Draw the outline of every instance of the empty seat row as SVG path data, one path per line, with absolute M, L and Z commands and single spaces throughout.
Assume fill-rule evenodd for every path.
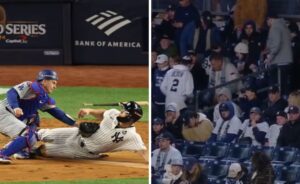
M 300 165 L 300 150 L 296 148 L 286 147 L 277 147 L 253 146 L 238 144 L 232 144 L 217 142 L 210 143 L 186 142 L 176 142 L 175 147 L 180 150 L 183 156 L 192 156 L 196 158 L 215 159 L 220 160 L 226 158 L 226 160 L 230 160 L 234 161 L 243 162 L 250 159 L 253 153 L 259 151 L 263 151 L 269 156 L 273 163 L 279 163 L 287 165 L 293 164 Z

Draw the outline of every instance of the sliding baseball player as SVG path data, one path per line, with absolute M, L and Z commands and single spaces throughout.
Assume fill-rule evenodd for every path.
M 81 109 L 78 114 L 79 118 L 81 118 L 87 115 L 92 115 L 98 119 L 102 119 L 101 124 L 89 122 L 81 123 L 79 127 L 69 128 L 41 129 L 38 133 L 38 137 L 45 143 L 37 149 L 36 154 L 49 157 L 76 158 L 100 158 L 101 153 L 121 151 L 135 151 L 142 155 L 146 161 L 148 161 L 148 157 L 146 148 L 140 136 L 136 131 L 134 124 L 142 117 L 143 113 L 141 106 L 135 102 L 131 101 L 122 105 L 124 109 L 120 111 L 116 109 L 105 110 L 101 109 Z

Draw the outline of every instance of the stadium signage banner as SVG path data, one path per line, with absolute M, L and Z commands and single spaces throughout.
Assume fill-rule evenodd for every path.
M 73 42 L 74 48 L 73 59 L 74 63 L 79 64 L 148 64 L 148 57 L 146 49 L 148 43 L 145 38 L 148 36 L 145 32 L 148 28 L 144 21 L 147 20 L 148 2 L 144 0 L 138 1 L 130 0 L 126 1 L 120 0 L 109 1 L 89 0 L 79 1 L 73 4 L 73 19 L 72 23 L 73 27 Z
M 1 64 L 63 64 L 63 17 L 64 5 L 61 3 L 19 3 L 0 3 L 0 53 L 2 57 L 2 61 Z

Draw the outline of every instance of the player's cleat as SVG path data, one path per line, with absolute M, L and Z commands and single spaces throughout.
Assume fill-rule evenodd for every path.
M 10 158 L 9 157 L 0 155 L 0 164 L 11 164 L 12 162 Z
M 30 154 L 29 153 L 25 151 L 21 151 L 21 152 L 16 153 L 12 156 L 16 159 L 30 159 Z

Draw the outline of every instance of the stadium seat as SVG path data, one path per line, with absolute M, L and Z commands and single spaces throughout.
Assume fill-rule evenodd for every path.
M 178 150 L 182 153 L 184 151 L 186 143 L 185 142 L 183 139 L 176 139 L 173 144 L 174 144 L 176 149 Z
M 253 146 L 252 149 L 252 154 L 255 152 L 259 151 L 263 152 L 272 160 L 275 148 L 274 147 L 260 146 Z
M 206 172 L 209 179 L 222 179 L 226 177 L 228 172 L 229 164 L 225 163 L 221 161 L 215 160 L 215 161 L 209 164 L 206 168 Z
M 278 147 L 276 148 L 275 149 L 273 153 L 272 162 L 273 163 L 282 163 L 286 165 L 291 164 L 296 158 L 298 151 L 298 149 L 297 148 L 287 147 Z
M 182 155 L 187 156 L 192 156 L 196 158 L 198 158 L 203 155 L 204 151 L 206 145 L 202 143 L 190 143 L 188 144 L 187 144 L 185 149 L 183 150 Z
M 216 142 L 212 142 L 214 143 L 206 144 L 206 145 L 204 153 L 204 157 L 208 158 L 221 159 L 225 157 L 228 151 L 228 144 L 226 143 Z
M 282 167 L 280 175 L 276 178 L 276 180 L 279 184 L 280 182 L 293 183 L 300 182 L 300 166 L 298 165 L 289 165 L 291 166 L 286 166 Z
M 300 151 L 298 148 L 298 151 L 296 155 L 295 159 L 293 163 L 293 165 L 300 165 Z
M 275 173 L 276 179 L 279 179 L 281 177 L 281 173 L 284 166 L 285 167 L 282 163 L 272 163 L 272 167 L 273 167 Z
M 229 149 L 226 157 L 225 158 L 226 160 L 230 160 L 242 162 L 249 159 L 251 155 L 251 150 L 252 150 L 250 145 L 244 145 L 234 144 L 230 146 L 229 145 Z

